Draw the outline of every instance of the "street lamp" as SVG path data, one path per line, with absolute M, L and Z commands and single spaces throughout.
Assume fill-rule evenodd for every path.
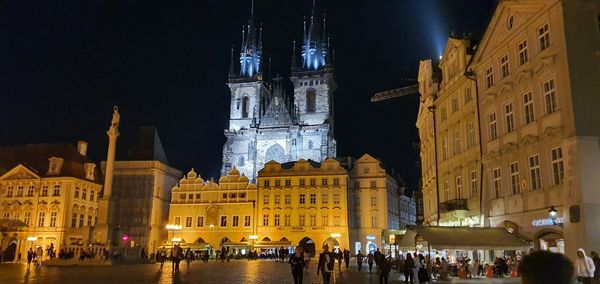
M 562 222 L 558 222 L 558 211 L 554 206 L 550 206 L 552 207 L 548 210 L 549 218 L 552 221 L 553 225 L 557 226 L 561 226 L 561 228 L 563 224 Z
M 174 231 L 181 230 L 182 226 L 174 224 L 167 224 L 166 227 L 167 230 L 172 232 L 171 239 L 172 243 L 173 242 L 174 236 Z

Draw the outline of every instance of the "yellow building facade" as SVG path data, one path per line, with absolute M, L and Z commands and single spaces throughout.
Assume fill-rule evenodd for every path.
M 566 253 L 574 259 L 576 248 L 597 249 L 600 245 L 597 221 L 600 217 L 600 193 L 597 189 L 600 179 L 598 172 L 600 157 L 600 128 L 597 120 L 600 107 L 600 79 L 600 28 L 599 23 L 600 5 L 599 1 L 500 1 L 469 68 L 476 76 L 478 82 L 482 125 L 484 180 L 484 214 L 489 218 L 489 226 L 503 226 L 533 239 L 535 247 Z
M 184 176 L 172 190 L 169 214 L 169 225 L 181 226 L 179 230 L 168 230 L 168 240 L 164 244 L 169 245 L 174 241 L 193 248 L 200 249 L 219 250 L 223 247 L 233 249 L 247 249 L 252 245 L 250 236 L 256 235 L 255 219 L 256 213 L 257 188 L 255 184 L 249 182 L 248 178 L 240 174 L 238 170 L 233 168 L 228 175 L 220 178 L 218 183 L 212 180 L 204 181 L 193 169 Z
M 72 249 L 78 252 L 89 247 L 93 242 L 90 237 L 97 221 L 98 211 L 98 197 L 102 187 L 102 177 L 99 170 L 93 162 L 86 157 L 87 143 L 80 140 L 77 148 L 69 144 L 37 144 L 9 147 L 0 147 L 0 210 L 2 233 L 1 247 L 4 254 L 4 261 L 16 260 L 21 253 L 22 261 L 26 261 L 27 250 L 41 246 L 44 250 L 44 257 L 48 257 L 46 250 L 52 246 L 57 256 L 61 249 L 68 250 Z
M 421 101 L 417 125 L 421 139 L 421 160 L 425 218 L 425 224 L 433 224 L 443 226 L 479 226 L 481 220 L 479 184 L 480 174 L 479 122 L 478 122 L 475 81 L 465 75 L 466 67 L 475 51 L 469 39 L 457 38 L 449 38 L 438 66 L 434 67 L 430 60 L 421 62 L 419 78 Z
M 349 248 L 349 241 L 347 195 L 347 184 L 348 176 L 346 171 L 337 160 L 327 159 L 320 163 L 302 159 L 295 162 L 289 162 L 281 164 L 274 161 L 268 162 L 258 175 L 258 215 L 257 234 L 259 240 L 284 241 L 289 241 L 291 247 L 300 245 L 313 254 L 319 251 L 324 244 L 328 244 L 331 249 L 338 248 L 342 249 Z

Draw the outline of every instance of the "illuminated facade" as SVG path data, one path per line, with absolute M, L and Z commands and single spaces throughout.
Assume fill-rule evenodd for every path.
M 279 163 L 272 161 L 268 162 L 258 175 L 259 190 L 257 211 L 258 217 L 257 230 L 258 240 L 283 241 L 289 241 L 291 246 L 301 245 L 313 254 L 319 251 L 323 244 L 328 244 L 330 248 L 349 248 L 348 210 L 347 203 L 347 173 L 337 160 L 327 159 L 320 163 L 309 160 L 300 160 L 295 162 Z
M 69 144 L 38 144 L 9 147 L 0 147 L 0 224 L 2 228 L 1 250 L 4 254 L 4 261 L 12 261 L 20 252 L 24 262 L 28 249 L 40 246 L 45 250 L 53 245 L 56 255 L 62 249 L 73 249 L 79 251 L 86 248 L 94 242 L 90 238 L 93 229 L 97 222 L 98 210 L 98 197 L 102 187 L 102 177 L 98 168 L 86 155 L 88 143 L 79 141 L 77 148 Z
M 489 218 L 489 226 L 503 226 L 533 239 L 536 247 L 566 253 L 574 260 L 577 247 L 592 248 L 600 246 L 600 235 L 597 222 L 600 217 L 600 191 L 596 188 L 600 181 L 600 142 L 600 128 L 597 120 L 600 107 L 600 82 L 591 74 L 600 74 L 599 48 L 600 34 L 598 19 L 600 4 L 596 1 L 525 1 L 500 1 L 470 66 L 477 79 L 482 129 L 484 178 L 483 182 L 484 214 Z M 548 221 L 549 209 L 557 209 L 557 219 Z
M 219 250 L 223 247 L 246 249 L 251 245 L 249 237 L 256 233 L 255 217 L 256 213 L 257 188 L 255 184 L 249 182 L 249 179 L 234 168 L 226 175 L 221 177 L 218 184 L 214 180 L 205 181 L 192 169 L 179 182 L 172 190 L 168 224 L 181 226 L 181 230 L 169 231 L 167 244 L 174 240 L 192 248 L 199 249 Z
M 225 130 L 226 142 L 223 148 L 223 162 L 221 174 L 225 175 L 234 167 L 254 182 L 258 172 L 268 161 L 272 160 L 282 163 L 302 159 L 321 161 L 336 155 L 336 143 L 333 137 L 333 93 L 336 87 L 331 66 L 324 19 L 322 26 L 316 22 L 313 8 L 310 24 L 305 29 L 304 40 L 300 54 L 302 58 L 302 67 L 298 68 L 295 60 L 296 50 L 294 45 L 291 80 L 294 87 L 293 94 L 286 92 L 286 81 L 281 79 L 276 81 L 274 90 L 269 89 L 263 79 L 260 61 L 262 50 L 260 31 L 255 26 L 252 14 L 248 27 L 243 30 L 240 72 L 236 74 L 232 50 L 231 66 L 228 85 L 231 91 L 229 128 Z
M 404 196 L 404 188 L 399 186 L 396 180 L 381 166 L 380 161 L 376 159 L 368 154 L 365 154 L 358 159 L 350 163 L 349 168 L 349 177 L 350 183 L 348 189 L 348 220 L 350 228 L 350 236 L 351 250 L 355 255 L 359 249 L 364 254 L 382 247 L 382 244 L 386 244 L 389 242 L 381 237 L 387 235 L 388 230 L 399 230 L 401 221 L 401 212 L 400 204 L 401 196 Z
M 433 224 L 443 226 L 476 226 L 480 224 L 479 174 L 480 170 L 479 155 L 479 138 L 476 97 L 476 83 L 466 76 L 464 71 L 474 52 L 469 39 L 449 38 L 445 50 L 438 66 L 441 75 L 433 82 L 432 74 L 435 70 L 430 61 L 422 62 L 419 78 L 420 88 L 423 92 L 417 125 L 421 139 L 422 178 L 425 215 L 425 224 Z

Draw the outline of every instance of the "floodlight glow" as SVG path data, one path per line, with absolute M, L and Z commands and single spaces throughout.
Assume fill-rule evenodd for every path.
M 27 241 L 34 241 L 38 240 L 38 237 L 27 237 Z
M 340 238 L 341 237 L 341 233 L 332 233 L 331 236 L 333 238 Z

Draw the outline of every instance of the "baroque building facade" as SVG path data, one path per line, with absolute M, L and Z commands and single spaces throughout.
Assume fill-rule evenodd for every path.
M 169 225 L 181 226 L 179 230 L 170 231 L 167 243 L 173 241 L 182 243 L 186 246 L 195 249 L 212 251 L 224 248 L 239 248 L 241 253 L 246 253 L 242 249 L 250 248 L 252 236 L 256 234 L 256 212 L 257 188 L 255 184 L 251 183 L 247 177 L 240 174 L 238 170 L 234 168 L 226 175 L 221 177 L 217 184 L 214 180 L 204 181 L 192 168 L 179 182 L 172 190 L 169 217 Z
M 336 155 L 336 143 L 333 137 L 333 93 L 336 87 L 334 80 L 328 39 L 326 30 L 325 19 L 320 24 L 315 14 L 314 4 L 309 22 L 304 24 L 304 32 L 302 45 L 299 54 L 302 59 L 302 66 L 296 66 L 296 45 L 294 41 L 291 79 L 293 86 L 293 94 L 287 91 L 284 80 L 277 80 L 274 90 L 263 80 L 262 55 L 262 28 L 257 28 L 252 14 L 248 25 L 243 29 L 239 61 L 239 72 L 235 73 L 234 54 L 232 48 L 230 72 L 228 86 L 231 91 L 229 127 L 225 130 L 226 142 L 223 148 L 223 162 L 221 174 L 225 176 L 234 166 L 252 181 L 256 179 L 258 171 L 270 160 L 282 163 L 302 159 L 311 159 L 319 162 Z
M 574 259 L 577 248 L 592 248 L 600 246 L 600 235 L 597 229 L 597 221 L 600 216 L 600 194 L 596 187 L 600 182 L 600 176 L 597 171 L 600 159 L 600 127 L 595 123 L 600 105 L 600 80 L 590 80 L 592 74 L 600 74 L 600 34 L 598 18 L 600 4 L 596 1 L 526 1 L 500 1 L 470 66 L 476 77 L 479 88 L 480 117 L 482 125 L 484 180 L 484 212 L 491 226 L 502 226 L 531 238 L 536 248 L 562 252 Z
M 422 190 L 424 197 L 425 224 L 433 224 L 443 226 L 479 226 L 481 221 L 480 198 L 480 156 L 479 127 L 475 81 L 466 75 L 465 71 L 475 51 L 470 39 L 450 37 L 447 42 L 442 58 L 436 67 L 429 59 L 421 62 L 419 78 L 421 102 L 417 124 L 421 141 Z
M 42 247 L 47 258 L 46 250 L 52 247 L 57 256 L 61 249 L 79 251 L 88 249 L 94 243 L 91 237 L 93 229 L 97 222 L 98 210 L 98 197 L 102 188 L 102 176 L 98 168 L 87 156 L 87 142 L 79 141 L 77 148 L 69 144 L 33 144 L 21 146 L 0 147 L 0 221 L 2 236 L 0 247 L 3 255 L 3 261 L 16 260 L 18 255 L 25 256 L 30 248 Z
M 257 225 L 258 239 L 287 240 L 293 245 L 300 245 L 312 255 L 319 251 L 324 244 L 328 244 L 331 250 L 349 248 L 347 180 L 348 176 L 346 171 L 337 160 L 327 159 L 320 163 L 310 160 L 301 160 L 293 162 L 280 163 L 273 161 L 268 162 L 258 175 L 259 194 L 258 199 L 258 207 L 259 221 Z

